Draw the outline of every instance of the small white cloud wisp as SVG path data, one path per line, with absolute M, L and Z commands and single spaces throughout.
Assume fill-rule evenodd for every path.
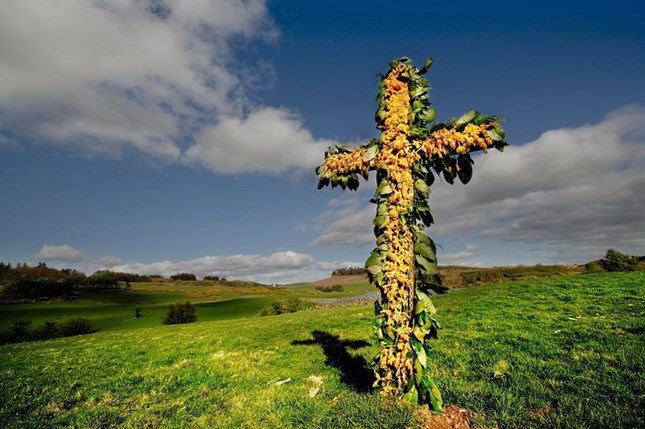
M 33 254 L 33 258 L 42 261 L 78 262 L 83 261 L 85 258 L 84 254 L 80 251 L 69 245 L 49 245 L 45 244 L 39 251 Z

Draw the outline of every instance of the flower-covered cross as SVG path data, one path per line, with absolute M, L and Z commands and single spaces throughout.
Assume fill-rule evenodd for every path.
M 436 114 L 429 102 L 429 83 L 422 77 L 433 63 L 429 58 L 421 70 L 413 66 L 407 57 L 390 62 L 390 71 L 382 78 L 378 99 L 379 105 L 375 118 L 381 136 L 358 148 L 343 146 L 332 147 L 326 152 L 324 163 L 317 168 L 320 188 L 328 185 L 355 190 L 359 184 L 359 175 L 367 179 L 369 171 L 376 170 L 377 186 L 373 201 L 377 206 L 374 228 L 377 246 L 365 263 L 371 279 L 381 294 L 374 306 L 380 326 L 377 333 L 382 347 L 374 365 L 376 380 L 374 384 L 385 395 L 401 397 L 412 402 L 430 403 L 436 411 L 441 411 L 442 401 L 438 388 L 431 378 L 428 363 L 429 339 L 436 336 L 438 325 L 433 317 L 435 310 L 429 297 L 430 291 L 440 288 L 434 242 L 422 231 L 433 222 L 427 202 L 435 174 L 441 174 L 450 185 L 457 176 L 465 185 L 471 178 L 473 161 L 469 153 L 492 148 L 501 149 L 506 145 L 505 134 L 496 117 L 484 116 L 473 110 L 447 123 L 434 122 Z

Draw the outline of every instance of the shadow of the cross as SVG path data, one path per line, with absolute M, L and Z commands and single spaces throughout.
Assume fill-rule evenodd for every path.
M 374 375 L 372 370 L 368 368 L 366 360 L 361 356 L 352 356 L 347 349 L 357 349 L 369 346 L 368 342 L 361 340 L 341 340 L 338 335 L 333 335 L 324 331 L 314 330 L 312 333 L 313 339 L 309 340 L 294 340 L 291 345 L 320 345 L 326 357 L 325 363 L 331 367 L 339 369 L 341 373 L 341 381 L 354 389 L 358 392 L 371 392 L 374 380 Z

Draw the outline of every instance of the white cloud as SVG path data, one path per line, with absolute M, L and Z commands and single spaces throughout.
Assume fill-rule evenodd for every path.
M 359 197 L 353 197 L 337 198 L 330 200 L 330 209 L 322 213 L 315 219 L 313 223 L 316 230 L 320 231 L 320 235 L 312 241 L 311 245 L 318 246 L 331 247 L 354 246 L 360 246 L 372 243 L 375 241 L 372 222 L 374 218 L 376 210 L 373 204 L 365 206 Z
M 328 277 L 334 269 L 347 266 L 355 266 L 356 262 L 332 262 L 316 261 L 312 256 L 291 251 L 285 251 L 266 255 L 251 254 L 247 255 L 217 256 L 207 256 L 187 261 L 160 261 L 147 264 L 139 263 L 126 263 L 110 267 L 114 271 L 126 272 L 151 275 L 156 274 L 168 276 L 182 272 L 189 272 L 201 277 L 208 275 L 214 275 L 231 279 L 239 279 L 256 281 L 266 283 L 288 283 L 302 281 L 310 281 Z
M 69 245 L 50 245 L 44 244 L 40 250 L 33 255 L 33 258 L 42 261 L 54 261 L 77 262 L 84 260 L 84 257 L 83 253 Z
M 477 257 L 481 254 L 481 250 L 480 246 L 473 244 L 467 244 L 464 250 L 453 252 L 444 252 L 442 248 L 438 248 L 438 259 L 441 263 L 441 265 L 458 265 L 477 266 L 482 265 L 481 262 L 474 261 L 473 258 Z
M 545 262 L 581 262 L 600 257 L 611 247 L 635 254 L 645 253 L 645 215 L 645 174 L 642 167 L 645 163 L 645 107 L 627 106 L 609 114 L 598 124 L 547 131 L 536 140 L 520 146 L 511 144 L 503 153 L 492 152 L 475 158 L 473 179 L 466 187 L 456 183 L 453 187 L 438 180 L 429 199 L 436 223 L 430 229 L 431 236 L 448 238 L 475 237 L 479 240 L 491 239 L 523 243 Z M 345 197 L 344 209 L 328 211 L 319 229 L 321 233 L 313 244 L 332 246 L 364 243 L 372 228 L 373 206 Z
M 258 88 L 258 77 L 249 70 L 271 68 L 261 59 L 240 61 L 236 56 L 237 46 L 260 40 L 271 43 L 277 40 L 278 32 L 268 11 L 265 0 L 127 0 L 117 1 L 63 0 L 52 2 L 33 0 L 11 0 L 3 3 L 0 25 L 0 135 L 65 147 L 83 154 L 99 154 L 117 157 L 128 149 L 165 162 L 187 161 L 200 164 L 220 173 L 259 172 L 273 173 L 314 165 L 328 142 L 315 140 L 296 116 L 286 110 L 260 106 L 250 102 L 249 92 Z
M 120 259 L 115 257 L 109 256 L 105 256 L 107 257 L 102 257 L 97 259 L 97 263 L 100 268 L 111 268 L 120 265 L 124 264 L 124 262 Z
M 261 172 L 279 173 L 294 167 L 314 167 L 322 161 L 322 155 L 326 148 L 336 143 L 328 140 L 315 140 L 310 132 L 303 127 L 302 121 L 298 116 L 281 109 L 269 108 L 262 108 L 251 112 L 245 117 L 226 116 L 221 118 L 218 124 L 204 129 L 196 138 L 197 142 L 186 153 L 186 160 L 199 162 L 211 170 L 222 173 Z

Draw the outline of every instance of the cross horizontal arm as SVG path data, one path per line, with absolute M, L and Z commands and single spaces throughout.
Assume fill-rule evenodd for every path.
M 464 128 L 459 131 L 455 128 L 443 128 L 433 131 L 428 138 L 421 142 L 420 149 L 423 155 L 427 157 L 438 158 L 442 158 L 448 156 L 462 155 L 468 153 L 482 150 L 486 153 L 489 148 L 496 148 L 500 149 L 506 145 L 502 137 L 497 134 L 496 130 L 501 129 L 496 122 L 488 122 L 477 125 L 470 123 L 466 124 Z
M 357 148 L 352 148 L 348 146 L 342 146 L 340 147 L 333 147 L 328 150 L 325 155 L 325 161 L 315 170 L 319 177 L 319 189 L 327 185 L 331 184 L 332 187 L 339 186 L 344 189 L 347 187 L 352 190 L 357 189 L 359 183 L 358 178 L 358 174 L 367 179 L 368 173 L 373 167 L 373 156 L 368 156 L 369 147 L 364 146 Z

